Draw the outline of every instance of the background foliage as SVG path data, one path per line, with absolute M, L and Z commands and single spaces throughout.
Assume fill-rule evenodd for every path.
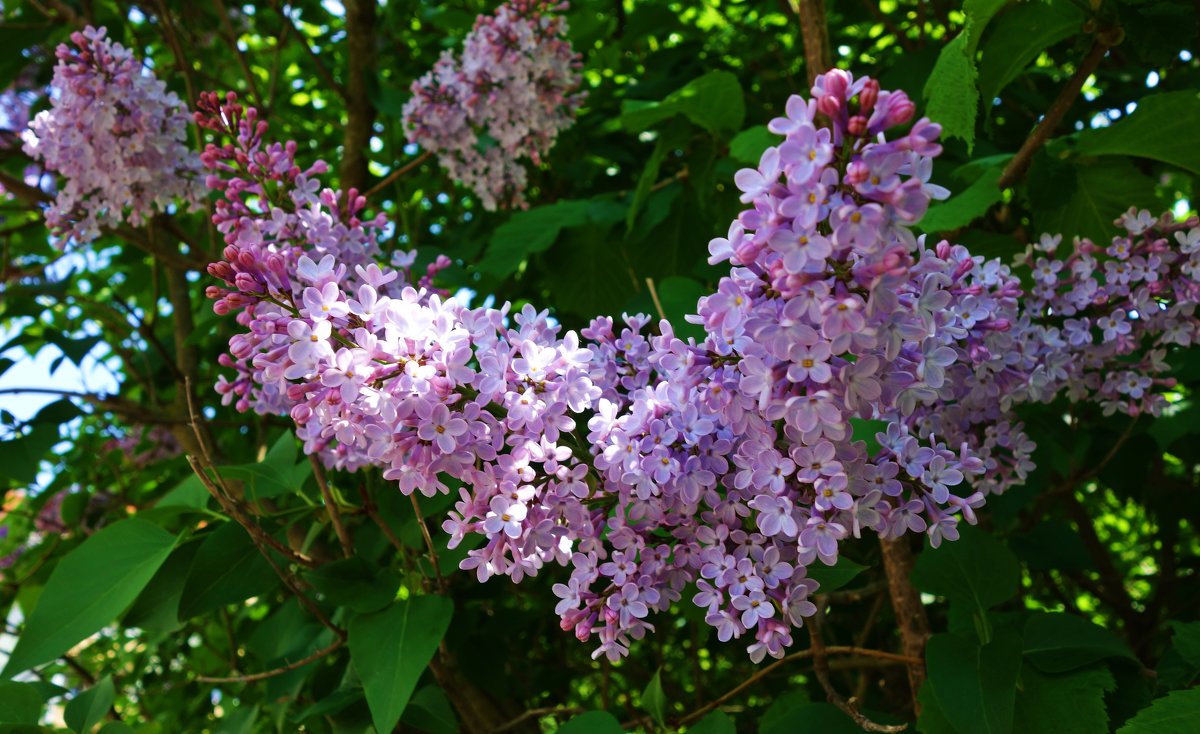
M 453 497 L 421 499 L 419 512 L 377 475 L 325 475 L 299 453 L 285 420 L 236 414 L 210 391 L 232 324 L 210 313 L 201 269 L 220 245 L 203 214 L 172 214 L 146 233 L 112 233 L 84 251 L 62 253 L 50 246 L 38 207 L 44 195 L 21 182 L 28 164 L 11 129 L 1 132 L 0 324 L 10 339 L 0 350 L 0 477 L 5 495 L 0 596 L 12 649 L 0 688 L 0 729 L 166 732 L 560 731 L 573 734 L 683 728 L 699 732 L 841 732 L 858 728 L 824 699 L 806 649 L 781 663 L 754 667 L 736 644 L 722 645 L 687 602 L 619 665 L 596 660 L 554 622 L 553 569 L 519 586 L 460 573 L 436 526 Z M 1200 356 L 1194 349 L 1177 360 L 1178 389 L 1164 418 L 1135 420 L 1059 403 L 1026 411 L 1040 467 L 1026 485 L 988 503 L 978 528 L 936 551 L 921 548 L 910 580 L 922 593 L 930 628 L 921 690 L 911 691 L 905 662 L 855 654 L 829 658 L 831 681 L 877 721 L 927 732 L 1186 732 L 1200 719 L 1200 588 L 1197 576 Z M 599 313 L 655 312 L 651 288 L 675 326 L 717 279 L 704 247 L 739 211 L 731 176 L 771 142 L 764 126 L 809 79 L 798 14 L 815 4 L 772 0 L 580 1 L 569 12 L 572 40 L 584 59 L 586 107 L 531 179 L 528 211 L 487 213 L 427 161 L 380 189 L 373 200 L 395 223 L 392 247 L 454 258 L 443 284 L 489 298 L 546 306 L 570 328 Z M 930 210 L 918 229 L 967 244 L 978 254 L 1013 256 L 1044 230 L 1107 240 L 1113 219 L 1131 205 L 1189 214 L 1200 163 L 1196 5 L 1166 0 L 837 1 L 825 9 L 833 61 L 910 94 L 945 130 L 947 146 L 933 177 L 955 195 Z M 202 89 L 234 89 L 265 110 L 276 134 L 298 140 L 304 157 L 337 160 L 355 125 L 371 127 L 368 175 L 345 166 L 342 175 L 370 188 L 416 157 L 398 123 L 408 84 L 463 35 L 489 3 L 403 0 L 212 2 L 7 1 L 0 27 L 0 84 L 38 90 L 50 79 L 53 46 L 84 21 L 105 25 L 186 99 Z M 820 577 L 831 608 L 822 623 L 825 644 L 895 652 L 899 629 L 875 540 L 863 540 Z M 188 385 L 211 430 L 211 460 L 244 490 L 236 506 L 216 503 L 171 442 L 190 444 Z M 72 363 L 119 386 L 104 395 L 61 387 Z M 48 403 L 32 411 L 26 378 L 48 368 L 37 383 Z M 1040 145 L 1026 145 L 1039 118 L 1060 113 Z M 426 555 L 420 516 L 431 518 L 437 570 Z

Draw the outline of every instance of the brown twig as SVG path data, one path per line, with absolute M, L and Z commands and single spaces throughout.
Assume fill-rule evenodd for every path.
M 649 291 L 652 300 L 660 319 L 667 320 L 664 309 L 657 292 L 653 278 L 646 278 L 645 281 Z
M 316 454 L 310 454 L 309 458 L 313 469 L 315 479 L 320 489 L 327 511 L 340 543 L 344 557 L 349 558 L 354 554 L 354 546 L 341 517 L 336 501 L 329 488 L 324 470 Z
M 681 725 L 697 720 L 749 688 L 782 665 L 798 660 L 812 658 L 815 653 L 814 648 L 790 654 L 763 667 L 733 688 L 715 699 L 680 718 L 677 723 Z M 911 665 L 919 660 L 905 655 L 851 646 L 827 646 L 822 649 L 826 655 L 847 654 Z
M 368 198 L 378 193 L 395 181 L 405 175 L 418 166 L 430 158 L 434 154 L 430 151 L 425 151 L 409 162 L 399 168 L 394 170 L 379 182 L 364 192 L 362 195 Z
M 345 643 L 345 639 L 340 637 L 330 645 L 302 659 L 271 670 L 253 674 L 238 675 L 223 677 L 197 676 L 196 681 L 207 683 L 246 683 L 264 680 L 290 672 L 329 655 L 342 647 Z
M 829 669 L 827 657 L 828 648 L 824 645 L 820 630 L 821 614 L 818 610 L 817 616 L 809 620 L 808 626 L 810 634 L 813 657 L 813 666 L 814 674 L 826 694 L 827 700 L 848 715 L 858 726 L 867 731 L 893 733 L 904 731 L 908 728 L 908 724 L 890 725 L 880 724 L 871 720 L 861 713 L 854 699 L 847 700 L 834 688 L 829 678 Z
M 531 718 L 539 717 L 554 714 L 561 714 L 568 715 L 582 712 L 585 709 L 575 706 L 568 706 L 564 707 L 545 707 L 529 709 L 518 716 L 490 730 L 495 734 L 497 734 L 516 727 Z
M 257 85 L 252 72 L 241 49 L 237 46 L 237 37 L 229 18 L 229 12 L 223 0 L 213 0 L 216 11 L 219 16 L 223 37 L 237 61 L 247 84 L 247 91 L 257 103 L 261 105 L 261 99 L 257 90 Z
M 1006 166 L 998 180 L 998 187 L 1002 190 L 1010 187 L 1022 178 L 1037 151 L 1048 141 L 1076 99 L 1087 79 L 1098 66 L 1110 47 L 1106 40 L 1109 36 L 1105 35 L 1096 38 L 1091 49 L 1062 89 L 1040 122 Z
M 409 495 L 416 518 L 417 524 L 422 534 L 433 569 L 438 588 L 444 592 L 446 588 L 445 582 L 440 571 L 440 564 L 432 538 L 423 518 L 419 503 L 415 493 Z
M 343 134 L 343 156 L 340 168 L 340 183 L 343 190 L 356 189 L 360 191 L 366 188 L 369 177 L 369 150 L 372 127 L 376 114 L 368 92 L 368 80 L 374 75 L 375 57 L 376 10 L 378 0 L 344 0 L 347 57 L 345 96 L 346 119 Z
M 881 540 L 881 547 L 890 598 L 901 636 L 903 652 L 911 659 L 907 669 L 914 711 L 919 713 L 920 706 L 917 696 L 926 677 L 925 665 L 923 660 L 925 644 L 931 634 L 930 624 L 919 594 L 910 579 L 914 558 L 906 537 L 892 540 Z

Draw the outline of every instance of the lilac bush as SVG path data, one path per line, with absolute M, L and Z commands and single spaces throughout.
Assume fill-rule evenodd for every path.
M 214 220 L 227 240 L 226 260 L 209 268 L 226 286 L 209 288 L 219 313 L 235 311 L 247 332 L 234 337 L 226 362 L 238 376 L 217 389 L 242 409 L 291 414 L 306 450 L 339 470 L 376 466 L 406 494 L 455 492 L 459 499 L 443 526 L 453 547 L 471 533 L 485 537 L 461 564 L 481 581 L 503 574 L 518 582 L 550 563 L 571 567 L 569 578 L 554 587 L 563 628 L 615 660 L 678 600 L 698 604 L 722 640 L 746 637 L 751 658 L 780 657 L 815 606 L 809 599 L 818 586 L 805 572 L 812 563 L 835 564 L 841 542 L 869 530 L 885 538 L 926 532 L 934 545 L 954 538 L 987 497 L 1025 479 L 1034 447 L 1012 410 L 1023 401 L 1048 401 L 1060 392 L 1132 414 L 1160 411 L 1164 348 L 1194 339 L 1198 227 L 1133 212 L 1121 220 L 1129 236 L 1114 239 L 1101 270 L 1098 247 L 1083 240 L 1065 260 L 1055 260 L 1057 239 L 1042 240 L 1034 292 L 1027 294 L 1008 266 L 944 241 L 931 244 L 909 229 L 944 190 L 927 183 L 931 159 L 940 153 L 938 124 L 914 117 L 911 99 L 836 70 L 817 78 L 810 101 L 794 96 L 769 128 L 785 139 L 734 178 L 748 207 L 710 248 L 710 262 L 732 266 L 690 319 L 709 334 L 702 343 L 676 338 L 669 323 L 641 315 L 596 319 L 580 333 L 565 331 L 535 307 L 468 308 L 430 286 L 440 261 L 416 283 L 406 254 L 390 267 L 373 264 L 379 221 L 361 221 L 362 197 L 319 188 L 320 164 L 301 174 L 292 157 L 295 145 L 263 144 L 265 125 L 230 99 L 220 108 L 208 97 L 202 123 L 219 130 L 230 120 L 237 143 L 205 152 L 211 184 L 226 190 Z

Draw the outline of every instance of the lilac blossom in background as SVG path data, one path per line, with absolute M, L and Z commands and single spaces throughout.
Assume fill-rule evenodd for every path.
M 180 455 L 182 448 L 173 434 L 162 426 L 138 426 L 118 438 L 110 439 L 105 445 L 106 451 L 120 451 L 132 465 L 139 468 Z
M 461 564 L 481 581 L 503 574 L 517 582 L 551 564 L 570 567 L 570 576 L 554 586 L 562 628 L 596 645 L 594 655 L 620 658 L 675 601 L 697 604 L 722 640 L 743 639 L 753 660 L 783 656 L 796 628 L 816 612 L 808 566 L 836 563 L 842 541 L 871 531 L 885 538 L 926 532 L 934 545 L 957 538 L 959 521 L 973 522 L 987 496 L 1024 481 L 1034 448 L 1012 409 L 1065 395 L 1133 415 L 1162 409 L 1166 349 L 1196 340 L 1200 227 L 1134 211 L 1120 220 L 1127 233 L 1105 249 L 1083 240 L 1061 261 L 1052 238 L 1035 248 L 1036 291 L 1027 295 L 1009 267 L 944 241 L 931 244 L 908 229 L 944 191 L 927 183 L 940 128 L 920 118 L 905 93 L 880 90 L 876 81 L 835 70 L 817 78 L 810 101 L 794 96 L 769 128 L 785 139 L 734 178 L 748 207 L 710 249 L 712 264 L 729 262 L 729 273 L 688 319 L 705 327 L 704 342 L 675 338 L 670 324 L 639 315 L 596 318 L 577 335 L 533 307 L 467 308 L 430 285 L 442 259 L 416 281 L 407 255 L 386 266 L 374 262 L 382 219 L 362 220 L 363 197 L 320 188 L 321 163 L 301 173 L 293 145 L 268 144 L 255 112 L 205 94 L 197 120 L 236 139 L 204 153 L 210 185 L 225 190 L 213 219 L 226 241 L 225 260 L 208 268 L 224 284 L 208 288 L 218 313 L 235 313 L 244 330 L 221 361 L 236 372 L 217 389 L 240 409 L 291 415 L 307 451 L 334 469 L 377 467 L 406 494 L 454 493 L 459 499 L 442 526 L 454 547 L 471 535 L 484 536 Z M 880 424 L 872 450 L 860 433 Z
M 490 16 L 480 15 L 472 31 L 466 36 L 460 56 L 447 49 L 429 72 L 412 83 L 413 97 L 405 104 L 403 123 L 408 140 L 435 154 L 451 178 L 472 189 L 486 209 L 492 210 L 500 206 L 525 206 L 526 172 L 524 158 L 536 165 L 553 146 L 559 132 L 570 126 L 584 95 L 575 92 L 579 85 L 579 58 L 567 40 L 566 3 L 549 0 L 509 0 Z
M 45 213 L 47 224 L 58 237 L 85 243 L 98 238 L 101 228 L 115 226 L 125 221 L 136 226 L 176 201 L 199 209 L 204 193 L 199 157 L 186 146 L 189 116 L 184 104 L 134 58 L 130 51 L 106 37 L 105 28 L 88 28 L 70 35 L 74 46 L 58 46 L 50 109 L 38 113 L 23 136 L 26 153 L 66 179 Z

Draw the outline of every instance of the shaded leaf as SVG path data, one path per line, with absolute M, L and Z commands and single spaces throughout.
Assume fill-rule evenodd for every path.
M 119 521 L 99 531 L 64 557 L 52 573 L 4 670 L 5 676 L 11 676 L 57 657 L 74 645 L 112 621 L 136 598 L 168 556 L 176 539 L 161 528 L 139 519 L 133 518 Z
M 623 729 L 615 717 L 605 711 L 589 711 L 573 718 L 557 729 L 557 734 L 623 734 Z
M 862 729 L 842 711 L 832 704 L 826 703 L 806 703 L 791 709 L 772 720 L 770 724 L 760 727 L 759 734 L 861 734 Z
M 37 724 L 41 714 L 45 698 L 35 685 L 27 683 L 7 681 L 0 684 L 0 724 Z
M 1032 62 L 1046 48 L 1081 31 L 1085 18 L 1079 7 L 1069 0 L 1049 0 L 1044 2 L 1015 3 L 993 22 L 992 29 L 982 47 L 982 57 L 979 63 L 979 90 L 986 109 L 990 109 L 992 100 Z
M 368 705 L 377 731 L 390 733 L 400 719 L 420 678 L 448 628 L 454 606 L 448 598 L 430 595 L 397 601 L 384 611 L 354 616 L 348 627 L 351 661 L 363 685 Z
M 1098 666 L 1055 675 L 1045 674 L 1026 664 L 1021 673 L 1021 687 L 1017 695 L 1013 730 L 1026 734 L 1062 734 L 1066 732 L 1108 732 L 1108 716 L 1105 706 L 1105 693 L 1116 686 L 1113 676 L 1105 666 Z
M 998 186 L 998 181 L 1002 171 L 1002 165 L 986 169 L 968 188 L 960 192 L 956 192 L 946 201 L 932 204 L 920 221 L 918 226 L 923 230 L 930 233 L 939 233 L 964 227 L 983 215 L 1002 198 L 1002 193 Z
M 688 728 L 689 734 L 736 734 L 736 727 L 731 717 L 723 711 L 715 710 L 710 713 Z
M 808 567 L 807 572 L 808 577 L 820 583 L 819 592 L 826 593 L 843 587 L 864 571 L 867 567 L 840 554 L 835 565 L 829 566 L 822 564 L 814 564 Z
M 271 566 L 258 550 L 246 530 L 236 522 L 226 522 L 205 538 L 191 564 L 180 600 L 179 618 L 185 620 L 269 591 L 277 585 L 278 578 Z
M 757 166 L 764 151 L 769 147 L 781 143 L 781 137 L 769 131 L 765 124 L 745 129 L 733 138 L 729 146 L 729 154 L 732 159 L 751 166 Z
M 1024 653 L 1030 662 L 1043 672 L 1056 673 L 1079 668 L 1109 657 L 1117 657 L 1136 660 L 1126 644 L 1109 631 L 1085 619 L 1065 613 L 1049 614 L 1032 615 L 1026 624 L 1024 632 Z
M 105 676 L 89 689 L 79 694 L 66 705 L 64 713 L 64 720 L 71 729 L 82 734 L 89 733 L 103 718 L 112 705 L 115 698 L 115 690 L 111 676 Z
M 926 548 L 918 558 L 912 574 L 912 581 L 921 591 L 949 598 L 953 604 L 969 605 L 979 624 L 986 625 L 985 611 L 1015 595 L 1019 584 L 1020 570 L 1017 560 L 1002 542 L 986 532 L 970 526 L 962 526 L 960 530 L 960 540 L 944 543 L 938 549 Z
M 1197 723 L 1200 719 L 1200 688 L 1192 688 L 1173 692 L 1153 702 L 1150 706 L 1139 713 L 1118 730 L 1118 734 L 1195 734 Z
M 1193 90 L 1148 95 L 1140 99 L 1134 112 L 1109 126 L 1087 130 L 1078 134 L 1074 146 L 1075 152 L 1086 155 L 1124 155 L 1148 158 L 1183 168 L 1195 174 L 1200 174 L 1200 147 L 1194 144 L 1195 121 L 1200 118 L 1200 94 Z
M 642 693 L 640 700 L 640 707 L 651 715 L 659 725 L 665 727 L 665 710 L 666 706 L 665 697 L 661 682 L 661 667 L 654 675 Z
M 937 634 L 930 638 L 926 651 L 928 678 L 942 714 L 955 729 L 963 733 L 998 734 L 1010 732 L 1012 728 L 1017 677 L 1021 666 L 1020 638 L 1011 632 L 999 630 L 991 642 L 981 646 L 969 638 L 951 634 Z
M 622 107 L 621 124 L 627 130 L 634 133 L 640 132 L 663 120 L 682 114 L 714 135 L 737 130 L 742 124 L 745 114 L 745 105 L 741 84 L 735 75 L 726 71 L 713 71 L 690 82 L 669 95 L 660 102 L 628 101 Z

